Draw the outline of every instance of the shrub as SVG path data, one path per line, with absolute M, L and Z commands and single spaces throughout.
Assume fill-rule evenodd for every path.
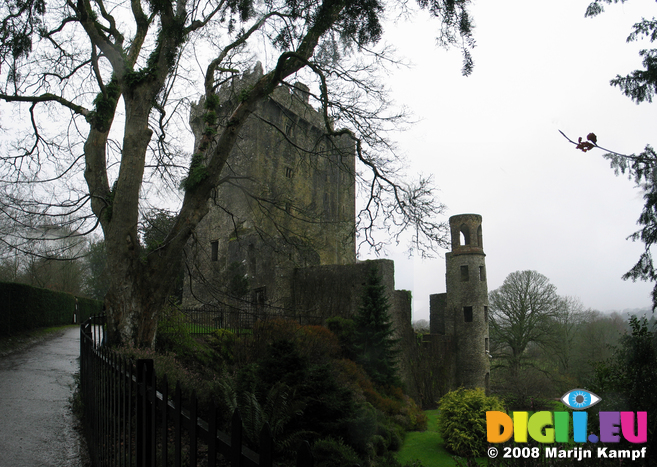
M 218 375 L 209 380 L 202 378 L 200 375 L 178 360 L 175 354 L 169 353 L 164 354 L 156 352 L 151 349 L 130 347 L 119 347 L 115 349 L 118 354 L 130 360 L 135 361 L 139 359 L 152 359 L 154 363 L 154 367 L 158 380 L 158 390 L 162 390 L 163 378 L 166 375 L 170 393 L 174 392 L 176 384 L 180 384 L 183 397 L 184 400 L 188 400 L 194 391 L 201 405 L 209 403 L 212 399 L 218 383 Z
M 234 363 L 234 347 L 237 340 L 237 335 L 232 331 L 225 329 L 217 329 L 210 334 L 207 339 L 207 343 L 220 359 L 227 364 L 231 364 Z
M 340 352 L 340 344 L 336 335 L 327 328 L 323 326 L 311 325 L 306 325 L 301 327 L 296 337 L 297 342 L 301 351 L 312 362 L 325 362 L 329 358 L 337 357 Z
M 347 441 L 357 452 L 368 455 L 372 457 L 376 454 L 375 447 L 372 443 L 377 431 L 377 417 L 376 410 L 369 403 L 364 403 L 356 408 L 352 416 L 345 425 Z
M 483 455 L 487 436 L 486 429 L 486 411 L 503 411 L 502 403 L 495 397 L 487 397 L 482 389 L 465 389 L 461 388 L 445 395 L 440 401 L 439 406 L 438 427 L 445 444 L 446 450 L 463 457 L 476 457 Z
M 361 461 L 353 448 L 345 444 L 342 439 L 326 438 L 315 442 L 312 450 L 315 461 L 315 466 L 320 467 L 353 467 L 361 464 Z
M 3 306 L 0 316 L 0 335 L 8 335 L 40 327 L 73 324 L 73 316 L 76 311 L 76 297 L 70 294 L 29 286 L 24 284 L 0 282 L 0 302 Z M 78 297 L 77 319 L 79 324 L 92 315 L 101 313 L 102 307 L 102 302 Z
M 167 352 L 174 352 L 179 353 L 183 349 L 188 348 L 193 346 L 191 333 L 186 325 L 186 316 L 179 310 L 172 307 L 166 307 L 158 321 L 158 326 L 155 345 L 157 350 L 162 353 Z
M 339 317 L 333 317 L 326 320 L 326 326 L 337 336 L 345 358 L 351 359 L 355 359 L 354 339 L 355 329 L 355 322 L 351 319 L 344 318 L 337 316 Z

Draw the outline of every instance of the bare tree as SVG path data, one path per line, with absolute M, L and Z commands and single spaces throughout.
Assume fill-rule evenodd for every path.
M 502 352 L 494 356 L 504 360 L 510 370 L 512 377 L 517 377 L 524 363 L 528 357 L 526 353 L 530 345 L 547 345 L 552 339 L 554 319 L 558 318 L 563 307 L 563 300 L 556 293 L 556 287 L 550 283 L 548 278 L 538 272 L 537 271 L 517 271 L 508 275 L 502 286 L 489 293 L 491 338 L 501 344 Z
M 394 155 L 382 132 L 396 121 L 396 114 L 385 109 L 386 93 L 372 80 L 373 70 L 387 61 L 385 51 L 374 50 L 382 35 L 382 18 L 386 7 L 408 8 L 406 2 L 381 3 L 376 0 L 267 0 L 263 2 L 224 0 L 131 0 L 51 0 L 9 0 L 0 5 L 0 65 L 1 69 L 0 100 L 11 104 L 16 120 L 2 122 L 21 135 L 2 158 L 0 178 L 6 187 L 20 188 L 18 195 L 7 188 L 2 210 L 8 218 L 22 223 L 22 217 L 67 216 L 75 221 L 70 230 L 83 233 L 100 225 L 105 238 L 110 282 L 105 302 L 109 318 L 109 341 L 151 345 L 155 334 L 157 315 L 171 292 L 187 241 L 208 211 L 208 200 L 216 186 L 232 181 L 226 169 L 242 128 L 257 106 L 279 86 L 289 86 L 300 72 L 315 81 L 313 96 L 324 114 L 328 138 L 350 133 L 357 141 L 357 153 L 370 197 L 359 217 L 368 243 L 378 245 L 371 235 L 380 220 L 393 237 L 412 228 L 414 245 L 422 251 L 442 240 L 445 226 L 434 218 L 441 210 L 426 179 L 412 186 L 400 182 L 394 169 Z M 418 0 L 419 5 L 438 19 L 441 42 L 459 46 L 464 51 L 464 73 L 469 73 L 472 65 L 469 50 L 473 45 L 466 0 Z M 251 52 L 265 40 L 268 54 L 277 54 L 273 66 L 235 100 L 224 122 L 217 118 L 218 87 L 249 67 Z M 171 189 L 163 198 L 176 197 L 177 216 L 163 241 L 144 257 L 138 237 L 139 216 L 155 206 L 164 180 Z M 202 95 L 204 129 L 195 142 L 191 160 L 182 148 L 189 133 L 185 126 L 186 108 L 191 97 Z M 175 189 L 184 176 L 183 192 Z

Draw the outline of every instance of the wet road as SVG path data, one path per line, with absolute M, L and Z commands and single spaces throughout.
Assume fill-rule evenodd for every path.
M 79 467 L 83 465 L 81 451 L 80 436 L 74 429 L 74 417 L 69 406 L 74 384 L 73 374 L 79 370 L 79 328 L 67 328 L 62 334 L 25 350 L 0 359 L 0 467 Z

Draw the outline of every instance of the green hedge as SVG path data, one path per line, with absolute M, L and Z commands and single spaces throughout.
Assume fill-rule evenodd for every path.
M 73 324 L 74 320 L 76 297 L 67 293 L 55 292 L 50 290 L 33 287 L 24 284 L 0 282 L 0 335 L 7 335 L 35 328 L 69 324 Z M 89 317 L 102 311 L 102 302 L 85 298 L 78 297 L 77 322 L 80 323 Z

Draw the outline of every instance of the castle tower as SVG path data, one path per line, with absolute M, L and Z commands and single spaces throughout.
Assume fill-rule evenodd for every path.
M 327 137 L 323 115 L 309 104 L 309 88 L 300 82 L 292 86 L 282 85 L 276 88 L 268 98 L 260 102 L 240 131 L 240 135 L 222 175 L 227 181 L 217 186 L 208 205 L 208 213 L 199 224 L 189 246 L 188 259 L 193 268 L 185 277 L 183 303 L 185 307 L 195 307 L 204 304 L 214 307 L 247 307 L 255 304 L 258 311 L 268 306 L 273 310 L 290 309 L 293 304 L 291 279 L 295 268 L 356 263 L 355 232 L 355 141 L 349 136 Z M 258 63 L 252 71 L 223 85 L 218 94 L 221 105 L 215 110 L 219 125 L 226 125 L 241 94 L 263 76 L 262 66 Z M 191 108 L 190 123 L 198 142 L 205 128 L 203 101 Z
M 431 333 L 440 334 L 451 337 L 453 344 L 453 386 L 458 387 L 475 388 L 479 387 L 488 390 L 488 384 L 490 368 L 489 348 L 488 293 L 486 276 L 485 255 L 483 250 L 482 217 L 476 214 L 453 215 L 449 220 L 451 235 L 452 251 L 446 254 L 446 294 L 431 295 Z

